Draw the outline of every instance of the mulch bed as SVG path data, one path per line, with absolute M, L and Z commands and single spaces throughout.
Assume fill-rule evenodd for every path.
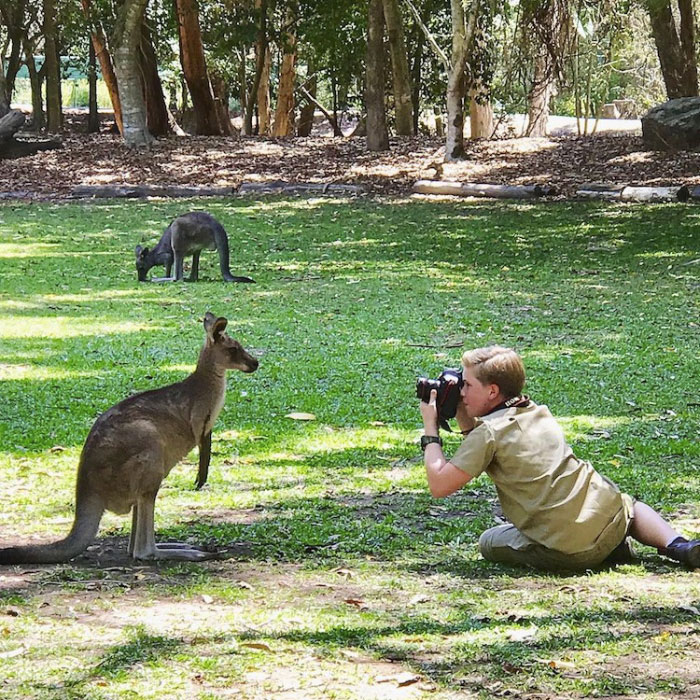
M 555 186 L 561 197 L 573 197 L 577 188 L 585 182 L 651 186 L 700 185 L 700 154 L 693 152 L 653 152 L 644 150 L 641 135 L 626 133 L 602 133 L 587 137 L 567 136 L 539 139 L 525 138 L 467 142 L 467 156 L 461 163 L 440 165 L 441 156 L 436 154 L 445 140 L 426 136 L 392 138 L 389 152 L 367 152 L 365 138 L 314 136 L 308 138 L 276 139 L 253 137 L 173 137 L 157 140 L 149 150 L 133 150 L 126 147 L 117 135 L 105 132 L 94 135 L 79 134 L 82 124 L 73 122 L 71 130 L 59 135 L 64 147 L 21 158 L 0 161 L 0 198 L 60 199 L 69 197 L 73 189 L 81 186 L 132 185 L 227 188 L 247 183 L 281 181 L 290 183 L 345 184 L 361 185 L 369 195 L 409 195 L 413 182 L 422 178 L 501 184 L 549 184 Z

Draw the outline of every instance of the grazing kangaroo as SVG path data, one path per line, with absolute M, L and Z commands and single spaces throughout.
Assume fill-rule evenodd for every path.
M 221 273 L 224 280 L 229 282 L 254 283 L 253 279 L 241 276 L 232 276 L 229 267 L 229 247 L 227 233 L 221 224 L 212 216 L 205 212 L 189 212 L 174 219 L 164 232 L 159 241 L 153 249 L 143 248 L 139 245 L 135 248 L 138 278 L 140 282 L 147 281 L 147 273 L 155 265 L 165 265 L 165 277 L 157 281 L 182 281 L 184 256 L 192 255 L 192 269 L 188 281 L 197 281 L 200 252 L 205 249 L 218 251 Z M 170 274 L 174 263 L 175 275 Z
M 174 559 L 195 561 L 211 558 L 211 554 L 184 544 L 156 544 L 154 534 L 154 503 L 162 481 L 172 469 L 195 445 L 199 445 L 199 469 L 196 485 L 199 489 L 206 481 L 211 452 L 212 427 L 224 403 L 226 384 L 226 370 L 234 368 L 250 374 L 257 369 L 259 362 L 224 332 L 228 320 L 207 312 L 204 318 L 206 337 L 195 371 L 183 381 L 126 398 L 99 416 L 90 430 L 81 454 L 77 476 L 75 517 L 71 531 L 65 539 L 50 544 L 19 546 L 0 549 L 0 564 L 65 562 L 83 552 L 95 538 L 101 518 L 105 510 L 124 515 L 132 509 L 132 528 L 128 551 L 135 559 Z

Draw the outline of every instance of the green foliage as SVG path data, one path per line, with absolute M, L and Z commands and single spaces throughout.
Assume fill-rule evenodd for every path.
M 263 697 L 295 683 L 303 697 L 371 697 L 382 660 L 429 680 L 438 699 L 460 691 L 486 699 L 504 691 L 564 696 L 683 692 L 693 680 L 675 669 L 692 668 L 700 591 L 697 575 L 667 564 L 647 549 L 643 563 L 564 579 L 487 564 L 478 557 L 477 535 L 493 523 L 495 493 L 485 477 L 440 503 L 428 496 L 417 440 L 420 425 L 414 378 L 457 363 L 463 348 L 495 342 L 513 345 L 523 354 L 528 371 L 528 394 L 552 407 L 575 450 L 627 491 L 665 512 L 684 533 L 697 535 L 700 495 L 697 392 L 699 212 L 691 205 L 445 203 L 273 199 L 6 205 L 0 207 L 0 445 L 2 544 L 30 535 L 48 538 L 65 533 L 71 520 L 75 469 L 83 441 L 96 416 L 129 393 L 180 380 L 192 369 L 203 338 L 201 316 L 208 309 L 228 317 L 230 333 L 260 353 L 261 368 L 250 376 L 231 372 L 227 400 L 215 430 L 209 486 L 195 493 L 196 455 L 174 470 L 161 489 L 156 508 L 158 537 L 214 544 L 230 550 L 230 561 L 134 567 L 124 557 L 128 519 L 108 514 L 103 522 L 99 552 L 66 566 L 0 571 L 6 614 L 0 627 L 4 698 Z M 221 283 L 214 254 L 203 254 L 199 284 L 137 284 L 133 253 L 136 243 L 153 242 L 175 214 L 203 207 L 220 219 L 230 234 L 233 272 L 253 276 L 256 286 Z M 315 413 L 316 420 L 298 421 L 286 417 L 293 412 Z M 459 444 L 455 436 L 445 436 L 448 454 Z

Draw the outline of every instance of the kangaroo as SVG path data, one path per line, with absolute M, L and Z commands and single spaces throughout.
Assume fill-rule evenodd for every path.
M 154 534 L 154 504 L 161 483 L 172 469 L 195 445 L 199 445 L 199 466 L 196 487 L 200 488 L 206 482 L 211 453 L 212 428 L 224 403 L 226 384 L 226 370 L 234 368 L 250 374 L 258 368 L 258 360 L 250 355 L 240 344 L 225 333 L 227 319 L 207 312 L 204 318 L 205 339 L 195 371 L 181 382 L 131 396 L 116 404 L 98 417 L 88 435 L 81 454 L 77 475 L 75 516 L 73 526 L 66 538 L 50 544 L 21 546 L 0 549 L 0 564 L 51 563 L 66 562 L 83 552 L 95 538 L 104 511 L 109 510 L 117 514 L 132 512 L 132 526 L 128 552 L 134 559 L 171 559 L 197 561 L 212 558 L 212 554 L 181 543 L 156 544 Z
M 143 248 L 139 245 L 135 248 L 138 279 L 141 282 L 147 281 L 147 273 L 155 265 L 165 265 L 165 276 L 157 281 L 182 281 L 184 256 L 192 255 L 192 268 L 188 281 L 197 281 L 200 252 L 205 249 L 218 250 L 221 273 L 224 280 L 229 282 L 254 283 L 253 279 L 241 276 L 232 276 L 229 267 L 229 249 L 227 233 L 221 224 L 212 216 L 205 212 L 189 212 L 174 219 L 164 232 L 159 241 L 153 249 Z M 173 263 L 175 267 L 175 276 L 171 275 Z

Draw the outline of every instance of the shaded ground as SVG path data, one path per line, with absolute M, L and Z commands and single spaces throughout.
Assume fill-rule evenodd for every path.
M 119 137 L 111 134 L 87 135 L 79 133 L 83 127 L 78 119 L 61 138 L 64 148 L 0 163 L 0 197 L 68 197 L 74 187 L 86 185 L 162 185 L 236 187 L 243 182 L 285 181 L 292 183 L 343 183 L 363 185 L 370 194 L 407 194 L 417 178 L 512 184 L 553 184 L 563 196 L 573 196 L 578 185 L 587 182 L 641 185 L 700 185 L 700 154 L 692 152 L 670 153 L 644 151 L 640 132 L 601 132 L 592 136 L 562 135 L 544 139 L 517 138 L 494 141 L 467 142 L 467 159 L 457 164 L 445 165 L 440 172 L 442 139 L 427 136 L 392 138 L 389 152 L 371 153 L 366 150 L 364 138 L 333 138 L 325 135 L 302 139 L 277 140 L 252 137 L 221 138 L 205 137 L 174 137 L 158 140 L 149 151 L 136 152 L 124 147 Z

